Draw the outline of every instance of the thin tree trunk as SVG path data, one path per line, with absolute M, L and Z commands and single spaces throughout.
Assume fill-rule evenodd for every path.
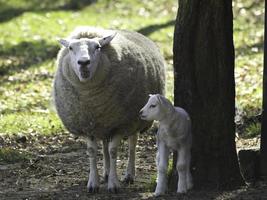
M 174 100 L 176 106 L 180 106 L 186 109 L 191 116 L 193 125 L 193 133 L 192 166 L 194 182 L 196 187 L 208 187 L 225 188 L 242 184 L 243 180 L 240 174 L 237 157 L 235 143 L 235 126 L 234 122 L 235 110 L 235 93 L 234 70 L 233 22 L 232 9 L 232 1 L 228 0 L 180 0 L 176 22 L 174 36 L 174 75 L 175 79 Z
M 267 12 L 266 14 L 267 8 L 266 9 L 267 3 L 267 1 L 265 0 L 265 26 L 264 45 L 264 61 L 263 88 L 263 107 L 262 120 L 261 139 L 261 145 L 260 149 L 261 157 L 261 175 L 267 177 L 267 112 L 266 114 L 267 108 Z

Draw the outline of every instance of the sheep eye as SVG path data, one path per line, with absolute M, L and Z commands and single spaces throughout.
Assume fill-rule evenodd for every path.
M 69 45 L 69 50 L 73 50 L 74 49 L 70 46 Z
M 155 108 L 157 106 L 153 104 L 152 105 L 151 104 L 149 108 Z
M 94 48 L 99 49 L 102 47 L 99 45 L 98 45 Z

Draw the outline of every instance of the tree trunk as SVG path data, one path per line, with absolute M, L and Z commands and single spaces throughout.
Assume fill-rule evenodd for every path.
M 233 22 L 232 7 L 232 1 L 228 0 L 180 0 L 178 12 L 175 27 L 173 52 L 174 50 L 174 75 L 175 79 L 174 92 L 175 93 L 174 100 L 175 105 L 185 108 L 189 113 L 192 119 L 193 130 L 192 165 L 193 175 L 195 187 L 227 188 L 234 186 L 243 184 L 243 180 L 240 174 L 235 145 L 235 126 L 234 122 L 235 110 L 235 93 L 234 70 Z
M 263 88 L 263 108 L 262 119 L 261 138 L 261 145 L 260 149 L 261 159 L 261 175 L 267 177 L 267 112 L 266 114 L 267 110 L 267 12 L 266 14 L 267 8 L 266 9 L 267 3 L 267 1 L 265 0 L 265 25 L 264 44 L 264 61 Z

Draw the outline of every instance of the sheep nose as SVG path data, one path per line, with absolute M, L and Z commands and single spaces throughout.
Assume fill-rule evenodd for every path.
M 80 65 L 86 65 L 90 64 L 90 60 L 89 59 L 87 60 L 78 60 L 77 64 L 78 63 Z
M 139 113 L 140 116 L 142 116 L 143 112 L 143 110 L 140 110 Z

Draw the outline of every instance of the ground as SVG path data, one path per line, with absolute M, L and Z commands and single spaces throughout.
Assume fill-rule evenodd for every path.
M 3 137 L 0 138 L 0 144 L 6 150 L 4 159 L 0 160 L 0 199 L 99 199 L 154 199 L 153 193 L 155 185 L 155 175 L 156 171 L 155 164 L 155 152 L 156 152 L 154 131 L 139 136 L 137 148 L 136 173 L 136 182 L 132 185 L 121 183 L 122 187 L 117 194 L 111 194 L 107 192 L 107 185 L 102 181 L 100 190 L 98 194 L 92 194 L 88 193 L 86 187 L 88 175 L 89 164 L 86 152 L 86 143 L 82 138 L 78 138 L 67 133 L 46 137 Z M 262 181 L 250 186 L 245 186 L 232 191 L 191 190 L 187 195 L 179 195 L 179 199 L 206 200 L 210 199 L 223 200 L 238 199 L 242 200 L 267 199 L 267 182 Z M 122 178 L 125 170 L 127 158 L 127 141 L 123 140 L 121 147 L 119 148 L 118 165 L 118 175 Z M 155 199 L 177 199 L 177 194 L 171 190 L 168 194 Z M 99 148 L 98 158 L 99 158 L 98 166 L 100 174 L 102 174 L 101 148 Z
M 56 68 L 55 61 L 57 53 L 60 48 L 57 39 L 61 37 L 65 37 L 78 25 L 100 26 L 105 28 L 124 29 L 138 31 L 157 43 L 167 63 L 167 82 L 166 95 L 172 102 L 173 98 L 172 46 L 174 25 L 178 6 L 177 1 L 169 0 L 83 0 L 76 1 L 72 0 L 8 0 L 0 0 L 0 147 L 0 199 L 128 199 L 153 199 L 153 188 L 155 184 L 155 138 L 152 131 L 139 137 L 137 152 L 137 173 L 135 185 L 124 185 L 118 194 L 113 195 L 106 192 L 106 187 L 103 183 L 99 194 L 89 194 L 86 190 L 89 163 L 86 153 L 86 144 L 82 138 L 77 138 L 67 133 L 54 111 L 51 102 L 51 85 Z M 236 102 L 237 114 L 237 148 L 259 146 L 260 121 L 258 117 L 261 112 L 262 93 L 264 1 L 260 0 L 233 0 L 235 57 Z M 188 194 L 178 199 L 267 199 L 266 190 L 266 183 L 260 181 L 257 185 L 226 192 L 193 190 Z M 122 177 L 126 166 L 127 146 L 125 140 L 122 145 L 118 159 L 119 176 Z M 177 199 L 176 194 L 172 192 L 166 196 L 157 199 Z M 99 155 L 99 168 L 101 172 L 101 160 Z

